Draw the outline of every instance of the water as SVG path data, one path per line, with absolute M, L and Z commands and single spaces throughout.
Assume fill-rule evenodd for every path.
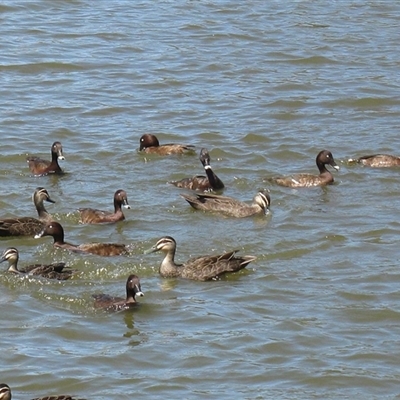
M 30 198 L 36 187 L 44 185 L 57 204 L 46 207 L 63 225 L 69 242 L 109 241 L 134 244 L 130 257 L 105 258 L 72 254 L 53 249 L 50 239 L 1 239 L 1 249 L 14 245 L 20 250 L 20 265 L 38 261 L 64 261 L 81 271 L 73 280 L 59 283 L 0 274 L 1 356 L 0 381 L 9 383 L 17 400 L 55 393 L 75 393 L 89 399 L 174 398 L 318 399 L 399 397 L 399 353 L 397 346 L 400 329 L 398 252 L 399 222 L 398 169 L 375 170 L 346 164 L 347 158 L 377 152 L 397 153 L 400 109 L 398 67 L 400 6 L 395 2 L 215 2 L 36 1 L 4 2 L 1 7 L 0 132 L 2 140 L 0 180 L 3 189 L 0 204 L 2 216 L 36 215 Z M 263 218 L 237 220 L 194 212 L 166 181 L 203 173 L 197 157 L 147 157 L 136 152 L 143 132 L 156 132 L 161 142 L 181 142 L 209 148 L 214 169 L 226 185 L 225 195 L 249 201 L 260 188 L 269 188 L 272 200 L 271 214 Z M 142 254 L 163 235 L 171 235 L 178 241 L 177 261 L 193 256 L 235 249 L 259 257 L 245 271 L 217 282 L 197 282 L 161 279 L 158 275 L 161 254 Z M 316 172 L 315 155 L 323 148 L 330 149 L 341 168 L 332 187 L 297 190 L 268 185 L 262 178 L 301 171 Z M 125 281 L 130 272 L 139 274 L 145 295 L 138 310 L 109 315 L 94 309 L 91 294 L 102 292 L 123 296 Z M 80 226 L 75 210 L 80 207 L 112 208 L 112 194 L 119 188 L 126 189 L 131 206 L 123 223 L 109 226 Z M 56 140 L 63 142 L 65 176 L 31 177 L 24 158 L 28 153 L 50 158 L 50 145 Z

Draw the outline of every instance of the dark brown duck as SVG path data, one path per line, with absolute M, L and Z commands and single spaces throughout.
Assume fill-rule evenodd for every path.
M 45 160 L 35 156 L 31 156 L 27 157 L 27 161 L 29 166 L 30 171 L 35 175 L 60 174 L 64 173 L 63 172 L 58 163 L 58 160 L 65 160 L 63 153 L 62 146 L 60 142 L 57 141 L 52 144 L 51 150 L 51 161 Z
M 80 213 L 81 223 L 89 224 L 110 223 L 121 221 L 125 219 L 122 208 L 131 209 L 127 198 L 127 194 L 124 190 L 120 189 L 115 192 L 114 197 L 114 212 L 104 211 L 96 209 L 88 208 L 82 208 L 78 209 L 79 213 Z
M 34 264 L 26 266 L 22 269 L 18 268 L 19 253 L 17 249 L 13 247 L 9 247 L 4 251 L 0 262 L 8 261 L 9 265 L 7 272 L 10 272 L 16 274 L 39 276 L 50 279 L 65 280 L 69 279 L 76 271 L 71 269 L 65 268 L 65 263 L 61 262 L 57 263 L 45 264 Z
M 278 177 L 269 179 L 265 179 L 276 183 L 282 186 L 297 188 L 300 187 L 308 187 L 323 186 L 328 184 L 332 184 L 334 181 L 333 175 L 331 173 L 326 167 L 326 165 L 331 165 L 334 169 L 339 170 L 339 167 L 334 160 L 333 156 L 331 152 L 327 150 L 322 150 L 324 151 L 319 152 L 316 158 L 316 163 L 320 173 L 319 175 L 315 175 L 311 174 L 303 173 L 285 177 Z
M 102 256 L 111 256 L 124 255 L 128 253 L 127 246 L 123 244 L 111 243 L 89 243 L 77 245 L 72 244 L 64 241 L 64 231 L 62 226 L 58 222 L 52 221 L 46 224 L 43 229 L 39 234 L 35 235 L 35 238 L 39 238 L 45 236 L 52 236 L 54 241 L 53 245 L 56 247 L 68 250 L 75 252 L 88 253 L 94 254 Z
M 246 267 L 251 262 L 257 258 L 253 256 L 245 256 L 239 257 L 235 255 L 237 250 L 219 255 L 211 255 L 192 258 L 182 264 L 176 264 L 174 260 L 176 249 L 176 242 L 171 236 L 166 236 L 158 240 L 153 247 L 145 251 L 146 254 L 161 251 L 165 253 L 165 257 L 160 266 L 159 272 L 162 277 L 169 278 L 181 277 L 187 279 L 203 281 L 219 279 L 223 274 L 236 272 Z
M 183 154 L 187 153 L 194 152 L 194 146 L 190 145 L 174 144 L 166 144 L 160 145 L 158 140 L 156 136 L 152 134 L 144 134 L 140 139 L 140 146 L 139 151 L 150 154 L 166 155 Z
M 207 149 L 203 148 L 200 152 L 200 160 L 205 170 L 206 176 L 199 175 L 189 178 L 185 178 L 181 180 L 177 181 L 172 181 L 168 183 L 175 185 L 176 187 L 205 192 L 210 191 L 220 191 L 224 189 L 224 184 L 214 172 L 210 164 L 210 157 L 209 153 Z
M 32 198 L 38 214 L 39 219 L 31 217 L 17 217 L 0 219 L 0 236 L 33 236 L 39 233 L 43 228 L 45 222 L 52 220 L 51 216 L 46 210 L 44 206 L 44 201 L 55 203 L 50 197 L 46 189 L 38 187 L 33 194 Z
M 106 294 L 96 294 L 92 296 L 95 300 L 94 305 L 95 308 L 101 308 L 108 311 L 118 311 L 128 309 L 134 307 L 138 304 L 136 300 L 136 296 L 142 297 L 144 294 L 141 289 L 140 280 L 137 275 L 131 274 L 128 278 L 126 284 L 126 298 L 116 297 L 111 296 Z
M 72 395 L 50 395 L 52 396 L 48 396 L 31 399 L 34 400 L 86 400 Z M 9 386 L 5 383 L 1 383 L 0 386 L 0 400 L 11 400 L 12 398 L 11 390 Z
M 251 204 L 246 203 L 229 197 L 211 194 L 205 194 L 187 195 L 183 194 L 181 195 L 194 209 L 212 212 L 228 216 L 240 218 L 266 214 L 269 208 L 271 202 L 269 194 L 267 191 L 260 191 L 255 195 Z
M 400 157 L 384 154 L 377 154 L 364 156 L 356 159 L 349 159 L 348 162 L 351 163 L 358 163 L 367 166 L 375 168 L 384 168 L 395 167 L 400 166 Z

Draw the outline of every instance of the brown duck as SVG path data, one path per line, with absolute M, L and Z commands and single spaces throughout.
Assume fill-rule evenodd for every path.
M 319 152 L 316 158 L 316 163 L 320 173 L 319 175 L 307 174 L 308 173 L 296 174 L 291 176 L 266 179 L 276 183 L 282 186 L 290 187 L 294 188 L 303 187 L 308 187 L 323 186 L 334 182 L 333 176 L 329 170 L 327 170 L 326 165 L 331 165 L 334 169 L 339 170 L 339 167 L 334 160 L 333 156 L 331 152 L 327 150 L 322 150 L 324 151 Z
M 63 172 L 58 163 L 58 160 L 65 160 L 63 153 L 62 146 L 60 142 L 57 141 L 52 144 L 51 150 L 51 154 L 52 158 L 51 161 L 45 160 L 35 156 L 31 156 L 27 157 L 27 161 L 29 166 L 30 171 L 35 175 L 60 174 L 64 173 Z
M 377 154 L 364 156 L 356 159 L 349 159 L 348 162 L 351 163 L 358 163 L 367 166 L 375 168 L 382 168 L 395 167 L 400 166 L 400 157 L 384 154 Z
M 205 194 L 187 195 L 183 194 L 181 195 L 194 209 L 212 212 L 228 216 L 240 218 L 266 214 L 271 203 L 269 194 L 265 191 L 260 191 L 255 195 L 251 204 L 246 203 L 229 197 L 211 194 Z
M 224 184 L 214 172 L 211 167 L 210 162 L 210 157 L 209 153 L 207 149 L 203 148 L 200 152 L 200 160 L 205 170 L 206 176 L 198 175 L 191 178 L 185 178 L 181 180 L 177 181 L 173 181 L 169 182 L 169 183 L 181 188 L 206 192 L 209 191 L 220 191 L 224 189 Z
M 176 249 L 176 242 L 171 236 L 166 236 L 158 240 L 156 244 L 145 252 L 146 254 L 161 251 L 165 253 L 165 257 L 160 266 L 159 272 L 162 277 L 169 278 L 181 277 L 187 279 L 203 281 L 212 280 L 216 280 L 226 273 L 236 272 L 246 267 L 248 264 L 257 258 L 253 256 L 245 256 L 239 257 L 235 256 L 237 250 L 219 255 L 202 256 L 190 259 L 186 262 L 180 265 L 176 264 L 174 260 Z
M 62 226 L 58 222 L 52 221 L 46 224 L 41 232 L 34 236 L 38 238 L 45 236 L 52 236 L 54 240 L 53 246 L 75 252 L 88 253 L 94 254 L 102 256 L 109 256 L 126 255 L 128 252 L 127 246 L 123 244 L 111 243 L 89 243 L 77 245 L 71 244 L 64 241 L 64 231 Z
M 160 145 L 158 140 L 156 136 L 152 134 L 144 134 L 140 139 L 140 146 L 139 151 L 150 154 L 166 155 L 183 154 L 187 153 L 194 152 L 194 146 L 190 145 L 174 144 L 166 144 Z
M 31 399 L 34 400 L 86 400 L 75 396 L 67 395 L 50 395 L 52 396 L 48 396 Z M 9 386 L 5 383 L 1 383 L 0 386 L 0 400 L 11 400 L 12 398 L 11 390 Z
M 114 212 L 103 211 L 101 210 L 89 208 L 82 208 L 78 209 L 81 219 L 81 223 L 90 224 L 108 223 L 112 223 L 124 220 L 125 217 L 122 211 L 122 207 L 130 210 L 130 206 L 127 198 L 127 194 L 124 190 L 120 189 L 115 192 L 114 197 Z
M 65 280 L 69 279 L 77 270 L 65 269 L 65 263 L 62 262 L 49 264 L 35 264 L 26 266 L 22 269 L 18 268 L 19 253 L 17 249 L 13 247 L 9 247 L 4 251 L 0 261 L 0 263 L 8 260 L 9 264 L 7 271 L 12 273 L 39 276 L 50 279 Z
M 138 304 L 136 300 L 136 296 L 142 297 L 144 294 L 141 289 L 140 280 L 137 275 L 131 274 L 128 278 L 126 284 L 126 298 L 116 297 L 111 296 L 106 294 L 96 294 L 92 296 L 95 300 L 94 305 L 95 308 L 101 308 L 108 311 L 118 311 L 128 309 L 134 307 Z
M 31 217 L 17 217 L 0 219 L 0 236 L 33 236 L 40 232 L 43 228 L 44 222 L 52 220 L 51 215 L 46 210 L 44 206 L 44 201 L 55 203 L 50 197 L 46 189 L 38 187 L 33 194 L 32 198 L 36 208 L 39 218 L 39 219 Z

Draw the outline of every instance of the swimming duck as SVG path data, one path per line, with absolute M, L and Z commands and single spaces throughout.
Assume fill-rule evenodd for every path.
M 260 191 L 254 196 L 252 204 L 248 204 L 244 202 L 228 197 L 211 194 L 196 194 L 195 196 L 182 194 L 182 196 L 194 209 L 219 213 L 229 216 L 240 218 L 263 214 L 267 212 L 270 205 L 270 195 L 265 191 Z
M 400 157 L 384 154 L 377 154 L 364 156 L 356 159 L 349 159 L 348 162 L 351 163 L 359 163 L 369 167 L 380 168 L 400 166 Z
M 138 304 L 135 298 L 137 296 L 141 297 L 145 295 L 144 294 L 141 289 L 140 280 L 137 275 L 131 274 L 128 278 L 126 284 L 126 298 L 116 297 L 111 296 L 106 294 L 96 294 L 92 296 L 95 300 L 94 304 L 95 308 L 101 308 L 108 311 L 118 311 L 128 309 L 137 305 Z
M 237 250 L 219 255 L 202 256 L 190 259 L 186 262 L 180 265 L 176 264 L 174 260 L 176 249 L 176 242 L 171 236 L 165 236 L 158 240 L 156 244 L 151 248 L 145 251 L 145 254 L 162 251 L 166 254 L 164 259 L 160 265 L 159 272 L 162 277 L 168 278 L 181 277 L 187 279 L 203 281 L 212 280 L 216 280 L 225 273 L 232 272 L 236 272 L 246 267 L 251 262 L 257 258 L 253 256 L 249 256 L 235 257 Z
M 200 152 L 200 160 L 205 170 L 207 176 L 198 175 L 191 178 L 185 178 L 178 181 L 174 181 L 168 182 L 180 188 L 184 188 L 192 190 L 205 191 L 220 191 L 225 188 L 223 183 L 213 171 L 210 164 L 210 156 L 207 149 L 203 148 Z
M 156 136 L 152 134 L 144 134 L 140 139 L 140 146 L 139 150 L 143 152 L 148 153 L 163 155 L 182 154 L 192 152 L 194 151 L 194 146 L 190 145 L 172 144 L 168 144 L 160 145 L 158 140 Z
M 114 212 L 103 211 L 101 210 L 89 208 L 82 208 L 78 209 L 81 217 L 81 222 L 89 224 L 108 223 L 112 223 L 124 220 L 125 217 L 122 211 L 122 207 L 130 209 L 127 197 L 127 193 L 121 189 L 115 192 L 114 197 Z
M 65 265 L 66 264 L 62 262 L 49 264 L 35 264 L 26 266 L 22 269 L 18 269 L 19 253 L 17 249 L 13 247 L 9 247 L 4 251 L 0 261 L 0 263 L 8 260 L 9 264 L 7 271 L 17 274 L 23 274 L 41 276 L 49 279 L 66 280 L 70 278 L 75 271 L 70 269 L 64 269 Z
M 110 256 L 123 255 L 128 253 L 128 250 L 125 244 L 107 243 L 89 243 L 77 245 L 71 244 L 64 241 L 64 231 L 62 226 L 58 222 L 52 221 L 46 224 L 41 232 L 35 235 L 35 238 L 39 238 L 45 236 L 52 236 L 54 240 L 53 246 L 75 252 L 88 253 L 94 254 L 102 256 Z
M 35 175 L 46 175 L 51 173 L 58 174 L 62 174 L 63 172 L 58 163 L 58 160 L 65 160 L 63 153 L 62 146 L 60 142 L 57 141 L 52 144 L 51 151 L 52 158 L 51 161 L 41 159 L 41 158 L 34 156 L 27 157 L 27 161 L 29 166 L 30 171 Z
M 33 400 L 85 400 L 74 396 L 68 395 L 54 395 L 52 396 L 48 396 L 32 399 Z M 12 398 L 11 390 L 9 386 L 5 383 L 1 383 L 0 386 L 0 400 L 11 400 Z
M 32 198 L 36 208 L 39 218 L 39 219 L 31 217 L 19 217 L 0 219 L 0 236 L 33 236 L 42 230 L 44 222 L 52 220 L 51 215 L 46 210 L 44 206 L 44 201 L 55 203 L 55 201 L 51 199 L 46 189 L 38 187 L 33 194 Z
M 323 150 L 319 152 L 316 158 L 316 163 L 320 173 L 319 175 L 305 174 L 307 173 L 297 174 L 286 177 L 280 177 L 269 179 L 272 181 L 282 186 L 297 188 L 298 187 L 309 187 L 322 186 L 333 183 L 334 181 L 333 175 L 326 169 L 326 165 L 331 165 L 334 169 L 339 170 L 339 167 L 334 160 L 333 156 L 331 152 L 327 150 Z

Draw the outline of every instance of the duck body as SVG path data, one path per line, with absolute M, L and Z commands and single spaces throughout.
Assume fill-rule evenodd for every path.
M 253 203 L 249 204 L 229 197 L 212 194 L 205 194 L 187 195 L 183 194 L 181 195 L 194 209 L 212 212 L 228 216 L 240 218 L 248 217 L 258 215 L 266 214 L 270 205 L 270 195 L 265 191 L 259 191 L 253 199 Z
M 57 141 L 52 144 L 51 150 L 51 154 L 52 158 L 51 161 L 45 160 L 38 157 L 34 156 L 27 157 L 27 161 L 29 166 L 30 171 L 35 175 L 42 176 L 40 175 L 55 174 L 64 174 L 58 163 L 58 160 L 65 160 L 63 153 L 62 146 L 60 142 Z
M 141 289 L 140 280 L 137 275 L 131 274 L 128 278 L 126 284 L 126 298 L 116 297 L 111 296 L 106 294 L 96 294 L 92 296 L 95 300 L 94 307 L 103 309 L 107 311 L 117 311 L 129 309 L 137 306 L 136 296 L 142 297 L 144 294 Z
M 0 263 L 6 261 L 10 262 L 7 271 L 15 274 L 41 276 L 48 279 L 65 280 L 69 279 L 77 270 L 65 269 L 65 263 L 61 262 L 60 263 L 42 264 L 34 264 L 26 266 L 22 269 L 18 268 L 19 253 L 17 249 L 12 247 L 6 249 L 3 253 Z
M 113 223 L 124 220 L 125 217 L 122 211 L 122 207 L 130 209 L 130 205 L 129 205 L 126 192 L 121 189 L 115 192 L 114 197 L 114 212 L 109 212 L 91 208 L 82 208 L 78 209 L 79 213 L 80 213 L 81 223 L 88 224 Z
M 53 396 L 48 396 L 31 399 L 34 400 L 86 400 L 70 395 L 51 395 Z M 11 400 L 12 398 L 11 390 L 9 386 L 5 383 L 1 383 L 0 386 L 0 400 Z
M 45 236 L 52 236 L 54 241 L 53 243 L 54 247 L 60 248 L 71 251 L 81 253 L 88 253 L 95 254 L 101 256 L 111 256 L 124 255 L 128 254 L 128 250 L 126 245 L 122 244 L 114 243 L 88 243 L 77 245 L 72 244 L 64 241 L 64 232 L 63 228 L 60 223 L 53 221 L 49 221 L 44 227 L 41 232 L 34 236 L 38 238 Z
M 19 217 L 0 219 L 0 236 L 4 237 L 7 236 L 33 236 L 39 233 L 43 228 L 45 222 L 53 219 L 51 216 L 46 210 L 44 206 L 44 201 L 55 203 L 55 201 L 51 199 L 46 189 L 38 186 L 33 195 L 33 199 L 38 215 L 39 219 L 31 217 Z
M 219 255 L 211 255 L 192 258 L 180 265 L 176 264 L 174 260 L 176 248 L 176 243 L 174 239 L 168 235 L 159 240 L 153 247 L 145 252 L 146 253 L 161 251 L 165 252 L 165 257 L 160 265 L 159 272 L 162 277 L 169 278 L 181 277 L 181 278 L 201 281 L 216 280 L 226 273 L 236 272 L 246 267 L 248 264 L 257 258 L 253 256 L 244 256 L 240 257 L 236 256 L 237 250 Z
M 322 150 L 324 151 L 319 152 L 316 158 L 316 163 L 320 173 L 319 175 L 315 175 L 311 174 L 303 173 L 285 177 L 280 177 L 272 178 L 271 181 L 277 183 L 278 185 L 295 188 L 306 187 L 310 187 L 323 186 L 334 183 L 334 178 L 330 171 L 326 168 L 326 164 L 332 166 L 334 169 L 339 170 L 339 167 L 334 160 L 333 156 L 331 152 L 327 150 Z
M 191 190 L 207 192 L 208 191 L 220 191 L 224 189 L 224 183 L 220 179 L 214 172 L 211 167 L 210 162 L 210 158 L 209 153 L 207 149 L 203 148 L 200 152 L 200 160 L 205 170 L 206 176 L 199 175 L 189 178 L 184 178 L 181 180 L 168 182 L 172 184 L 177 187 Z
M 373 155 L 363 156 L 357 159 L 351 159 L 347 160 L 351 163 L 355 163 L 353 162 L 359 163 L 365 166 L 376 168 L 387 168 L 400 166 L 400 157 L 384 154 L 375 154 Z
M 168 155 L 176 155 L 190 153 L 194 152 L 194 146 L 190 145 L 174 144 L 166 144 L 160 145 L 158 140 L 156 136 L 152 134 L 144 134 L 140 139 L 140 144 L 139 151 L 149 154 Z

